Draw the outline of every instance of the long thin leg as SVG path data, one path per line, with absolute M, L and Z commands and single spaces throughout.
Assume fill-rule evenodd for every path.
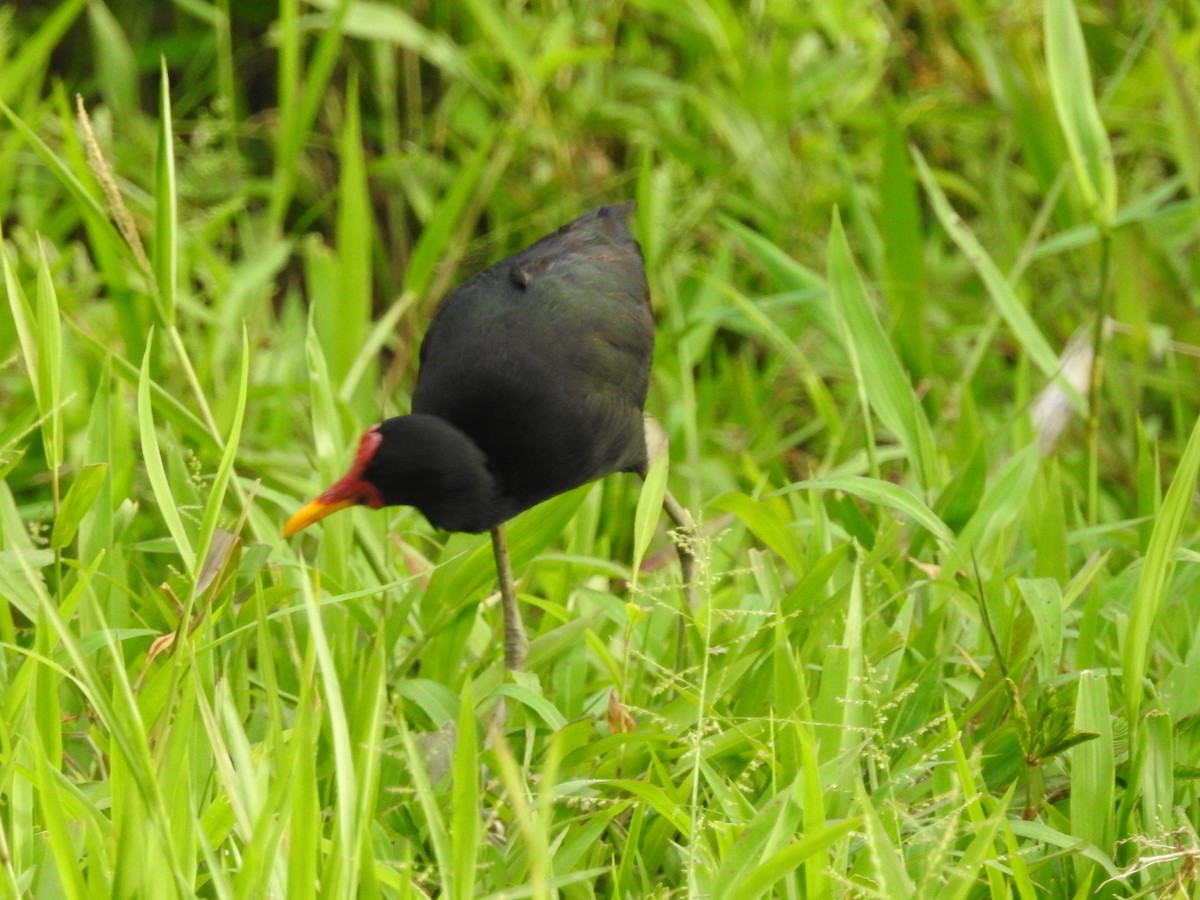
M 676 543 L 676 547 L 681 569 L 682 592 L 685 603 L 685 609 L 681 611 L 678 624 L 676 671 L 680 672 L 684 669 L 686 659 L 685 644 L 685 615 L 695 610 L 696 551 L 697 532 L 694 520 L 688 510 L 668 491 L 664 491 L 663 504 L 664 510 L 682 533 Z
M 496 526 L 491 531 L 492 542 L 502 601 L 502 609 L 505 639 L 505 667 L 511 671 L 523 671 L 528 652 L 528 642 L 517 601 L 515 583 L 508 551 L 502 526 Z

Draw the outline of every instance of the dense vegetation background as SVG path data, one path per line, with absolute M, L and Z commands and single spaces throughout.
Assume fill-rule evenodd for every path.
M 1196 2 L 645 0 L 586 2 L 287 0 L 274 4 L 69 0 L 0 8 L 0 169 L 5 309 L 0 321 L 0 896 L 781 896 L 1200 896 L 1200 589 L 1195 516 L 1200 288 L 1200 9 Z M 654 493 L 625 475 L 554 500 L 522 516 L 509 531 L 534 644 L 528 674 L 505 681 L 488 540 L 436 533 L 412 510 L 343 513 L 288 544 L 278 536 L 284 518 L 343 468 L 362 426 L 407 408 L 419 338 L 440 298 L 464 277 L 595 205 L 635 197 L 659 326 L 650 408 L 671 438 L 669 483 L 702 522 L 697 608 L 682 609 L 671 535 L 653 518 Z M 498 695 L 510 711 L 503 735 L 486 730 Z M 681 615 L 686 653 L 677 672 L 675 631 Z

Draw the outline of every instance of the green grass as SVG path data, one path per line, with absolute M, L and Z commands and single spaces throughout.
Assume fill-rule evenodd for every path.
M 0 896 L 407 897 L 1200 897 L 1200 533 L 1193 500 L 1200 467 L 1200 253 L 1200 12 L 1194 3 L 629 3 L 432 2 L 419 8 L 337 0 L 283 0 L 275 14 L 222 0 L 153 7 L 121 0 L 69 0 L 49 9 L 0 9 L 0 194 L 4 311 L 0 316 Z M 473 272 L 599 203 L 636 197 L 659 334 L 649 408 L 670 436 L 670 467 L 647 485 L 622 475 L 547 502 L 510 523 L 509 539 L 532 643 L 528 672 L 507 678 L 488 537 L 438 534 L 414 510 L 346 511 L 288 543 L 278 536 L 285 517 L 343 470 L 364 425 L 408 409 L 419 339 L 442 296 Z M 663 476 L 701 523 L 696 608 L 683 610 L 672 535 L 651 514 Z M 502 734 L 489 725 L 499 697 L 510 713 Z M 680 615 L 687 664 L 675 671 Z

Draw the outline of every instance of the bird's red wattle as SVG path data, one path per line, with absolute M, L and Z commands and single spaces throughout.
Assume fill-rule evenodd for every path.
M 377 487 L 363 478 L 363 474 L 383 441 L 377 425 L 372 425 L 362 435 L 353 463 L 345 474 L 318 497 L 318 502 L 325 504 L 332 504 L 345 501 L 366 505 L 373 509 L 378 509 L 385 505 Z

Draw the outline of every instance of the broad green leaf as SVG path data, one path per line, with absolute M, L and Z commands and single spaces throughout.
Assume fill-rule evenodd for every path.
M 39 807 L 44 817 L 46 834 L 56 863 L 57 874 L 66 896 L 72 900 L 82 900 L 89 896 L 84 875 L 84 866 L 74 848 L 68 823 L 72 817 L 64 807 L 67 793 L 60 784 L 61 773 L 52 770 L 45 748 L 40 739 L 35 742 L 33 750 L 36 766 L 36 780 L 38 788 Z
M 960 531 L 975 513 L 985 489 L 987 478 L 987 458 L 985 446 L 981 443 L 970 456 L 959 468 L 938 495 L 934 508 L 938 516 L 953 530 Z
M 495 692 L 497 696 L 513 699 L 540 718 L 551 732 L 556 732 L 568 724 L 566 719 L 550 699 L 540 693 L 521 684 L 505 683 L 498 686 Z
M 470 65 L 469 49 L 456 44 L 453 38 L 441 31 L 430 29 L 406 10 L 371 0 L 358 0 L 349 6 L 342 24 L 345 35 L 366 40 L 394 45 L 413 52 L 453 77 L 465 79 L 477 89 L 487 91 L 492 88 Z M 309 4 L 325 11 L 336 11 L 341 0 L 308 0 Z
M 355 686 L 356 701 L 352 714 L 352 740 L 356 755 L 354 761 L 358 793 L 345 802 L 346 811 L 354 820 L 353 858 L 357 861 L 356 867 L 360 896 L 380 895 L 378 872 L 373 862 L 372 827 L 381 809 L 381 791 L 380 778 L 387 699 L 384 641 L 381 634 L 376 636 L 358 673 Z
M 758 232 L 731 218 L 723 217 L 720 221 L 721 226 L 734 235 L 772 276 L 785 288 L 800 291 L 823 292 L 827 289 L 826 281 L 820 274 L 796 261 L 782 249 Z
M 296 706 L 296 721 L 287 758 L 292 764 L 287 770 L 292 784 L 288 838 L 290 851 L 287 859 L 288 895 L 303 900 L 315 898 L 322 855 L 324 817 L 322 791 L 317 772 L 321 737 L 322 705 L 316 693 L 315 679 L 307 678 Z M 303 674 L 311 676 L 312 671 Z

